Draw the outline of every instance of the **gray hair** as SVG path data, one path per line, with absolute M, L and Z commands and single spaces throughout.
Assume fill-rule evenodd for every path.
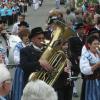
M 0 64 L 0 85 L 5 81 L 12 78 L 11 77 L 9 70 L 7 69 L 5 64 L 1 63 Z
M 50 86 L 43 81 L 41 80 L 36 80 L 28 82 L 23 91 L 23 94 L 21 100 L 58 100 L 57 94 L 53 88 L 53 87 Z

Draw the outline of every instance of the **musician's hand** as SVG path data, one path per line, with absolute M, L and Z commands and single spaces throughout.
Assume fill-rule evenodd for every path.
M 64 67 L 64 72 L 69 73 L 71 71 L 70 67 Z
M 45 60 L 44 59 L 40 59 L 39 62 L 42 67 L 47 71 L 51 71 L 53 69 L 52 66 L 48 65 L 50 64 Z

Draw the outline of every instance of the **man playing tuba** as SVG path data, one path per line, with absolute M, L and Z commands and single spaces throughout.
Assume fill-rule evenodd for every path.
M 24 78 L 25 76 L 24 80 L 25 78 L 25 83 L 27 83 L 29 76 L 32 72 L 36 72 L 41 70 L 42 68 L 46 70 L 47 71 L 51 70 L 53 68 L 45 61 L 46 60 L 40 59 L 40 57 L 42 53 L 42 49 L 44 40 L 45 36 L 44 38 L 44 33 L 41 27 L 37 27 L 31 30 L 31 34 L 30 34 L 29 38 L 31 42 L 31 43 L 30 45 L 22 49 L 21 48 L 20 55 L 20 65 L 23 70 L 25 75 Z

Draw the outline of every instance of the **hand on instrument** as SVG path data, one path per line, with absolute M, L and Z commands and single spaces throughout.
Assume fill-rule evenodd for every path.
M 42 67 L 47 71 L 51 71 L 52 70 L 52 66 L 50 66 L 50 64 L 45 60 L 44 59 L 40 59 L 39 62 Z
M 64 72 L 69 73 L 71 71 L 70 67 L 66 67 L 68 66 L 64 67 Z

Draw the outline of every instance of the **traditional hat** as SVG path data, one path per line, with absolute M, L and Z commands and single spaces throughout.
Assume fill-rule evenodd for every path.
M 36 36 L 40 34 L 44 34 L 44 32 L 42 28 L 40 27 L 35 27 L 37 28 L 33 28 L 31 31 L 31 35 L 30 33 L 29 38 L 30 40 L 31 38 Z
M 5 81 L 12 78 L 11 77 L 11 76 L 9 71 L 6 67 L 5 65 L 0 63 L 0 84 Z
M 53 23 L 54 23 L 54 21 L 58 19 L 57 16 L 50 16 L 48 19 L 48 23 L 47 21 L 48 25 L 49 25 Z
M 82 23 L 75 23 L 74 28 L 76 30 L 81 29 L 79 28 L 84 28 L 84 24 Z
M 20 26 L 18 27 L 23 26 L 29 27 L 29 24 L 27 22 L 23 21 L 24 22 L 19 22 L 21 23 L 17 25 Z

